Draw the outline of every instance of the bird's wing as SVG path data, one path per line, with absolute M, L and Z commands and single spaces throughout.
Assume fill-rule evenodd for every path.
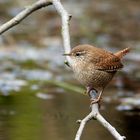
M 99 48 L 93 47 L 92 49 L 92 53 L 93 53 L 95 57 L 91 57 L 91 61 L 89 61 L 93 64 L 95 69 L 103 71 L 110 72 L 116 71 L 122 68 L 123 66 L 123 64 L 121 62 L 121 58 L 126 54 L 130 51 L 129 50 L 128 48 L 121 51 L 118 51 L 120 52 L 114 54 L 110 52 Z
M 125 48 L 127 49 L 124 49 L 120 51 L 118 51 L 118 52 L 114 54 L 109 52 L 106 56 L 103 56 L 104 60 L 102 59 L 98 64 L 97 62 L 97 66 L 96 66 L 98 70 L 109 71 L 107 72 L 116 71 L 124 66 L 123 65 L 121 62 L 121 60 L 125 54 L 126 55 L 128 52 L 129 54 L 130 48 Z
M 114 58 L 106 58 L 106 59 L 102 61 L 97 64 L 96 65 L 96 69 L 103 71 L 111 72 L 116 71 L 122 68 L 123 66 L 119 58 L 115 57 L 116 58 L 112 57 Z
M 106 54 L 102 54 L 98 55 L 98 62 L 95 63 L 95 69 L 103 71 L 110 72 L 116 71 L 122 68 L 123 66 L 119 57 L 115 56 L 113 53 L 107 52 Z

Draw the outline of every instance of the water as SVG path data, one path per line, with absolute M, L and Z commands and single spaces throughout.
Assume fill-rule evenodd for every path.
M 51 93 L 56 97 L 51 99 L 45 100 L 39 99 L 41 98 L 36 98 L 35 94 L 27 92 L 25 93 L 20 93 L 20 95 L 17 95 L 5 97 L 2 96 L 0 99 L 0 139 L 3 140 L 13 140 L 11 139 L 18 140 L 36 140 L 40 139 L 45 140 L 47 139 L 52 140 L 58 139 L 59 140 L 73 140 L 79 125 L 75 121 L 82 118 L 89 112 L 89 105 L 88 107 L 89 102 L 87 97 L 77 94 L 69 93 L 63 94 Z M 106 108 L 100 111 L 108 121 L 113 125 L 114 125 L 119 132 L 127 137 L 128 140 L 136 139 L 140 136 L 139 132 L 140 128 L 140 120 L 139 116 L 135 115 L 127 115 L 122 112 L 116 111 L 113 104 L 105 104 L 104 102 L 103 107 Z M 109 132 L 102 127 L 96 120 L 94 120 L 87 124 L 83 134 L 83 139 L 101 139 L 105 138 L 107 140 L 111 140 L 113 139 Z
M 64 62 L 61 36 L 60 31 L 60 18 L 53 10 L 53 8 L 47 7 L 35 13 L 26 19 L 19 25 L 15 27 L 1 36 L 0 41 L 0 126 L 0 140 L 69 140 L 73 140 L 79 126 L 76 122 L 76 120 L 81 119 L 89 113 L 89 97 L 76 93 L 82 90 L 78 88 L 81 87 L 74 78 L 70 70 L 64 67 Z M 101 112 L 103 115 L 121 134 L 126 136 L 128 140 L 138 140 L 140 136 L 140 113 L 139 109 L 140 89 L 140 74 L 139 63 L 140 59 L 139 24 L 139 8 L 140 2 L 136 0 L 124 2 L 120 0 L 96 1 L 72 1 L 66 0 L 68 1 L 63 1 L 67 9 L 73 16 L 70 27 L 71 37 L 71 42 L 72 46 L 82 43 L 90 43 L 114 52 L 122 48 L 129 46 L 133 48 L 132 53 L 125 58 L 125 67 L 113 80 L 105 91 L 102 103 Z M 4 23 L 19 12 L 25 6 L 34 1 L 17 1 L 2 0 L 0 5 L 1 19 L 0 24 Z M 99 140 L 110 140 L 114 139 L 109 132 L 102 127 L 96 120 L 92 120 L 86 127 L 82 136 L 82 140 L 88 140 L 92 139 Z M 129 98 L 131 100 L 125 100 Z

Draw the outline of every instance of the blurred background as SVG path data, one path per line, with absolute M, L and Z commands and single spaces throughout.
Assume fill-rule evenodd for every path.
M 33 13 L 21 23 L 0 36 L 0 140 L 56 140 L 73 140 L 79 125 L 76 124 L 76 120 L 81 119 L 89 113 L 89 97 L 80 94 L 84 92 L 84 88 L 76 81 L 70 69 L 64 65 L 63 48 L 61 33 L 61 20 L 53 6 L 49 6 Z M 102 101 L 101 112 L 104 116 L 119 132 L 127 137 L 127 140 L 138 140 L 140 136 L 140 52 L 140 0 L 80 0 L 62 0 L 63 5 L 73 17 L 70 23 L 71 43 L 72 47 L 79 44 L 91 44 L 108 50 L 114 52 L 127 47 L 131 47 L 132 51 L 125 57 L 124 62 L 125 67 L 116 76 L 104 92 Z M 16 15 L 26 7 L 34 2 L 33 0 L 24 1 L 18 0 L 0 0 L 0 26 Z M 109 132 L 102 127 L 98 122 L 94 120 L 88 124 L 83 134 L 82 139 L 88 140 L 92 139 L 99 140 L 112 140 L 114 139 Z

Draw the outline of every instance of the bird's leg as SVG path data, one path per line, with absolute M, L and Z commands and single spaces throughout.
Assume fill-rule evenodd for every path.
M 99 103 L 101 99 L 101 97 L 103 90 L 101 90 L 99 94 L 98 98 L 94 99 L 91 99 L 91 104 Z
M 97 90 L 92 87 L 88 86 L 86 92 L 89 96 L 90 97 L 91 97 L 90 92 L 93 90 L 95 90 L 97 94 Z
M 100 106 L 100 102 L 102 93 L 104 89 L 102 89 L 99 94 L 97 98 L 93 99 L 92 97 L 91 101 L 91 105 L 97 103 L 99 103 L 99 107 Z M 97 94 L 98 92 L 98 91 L 92 87 L 87 87 L 87 91 L 86 91 L 88 94 L 91 99 L 91 97 L 90 93 L 93 89 Z

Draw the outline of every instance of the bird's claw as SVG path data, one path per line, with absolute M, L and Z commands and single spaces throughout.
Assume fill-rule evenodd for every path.
M 97 99 L 91 99 L 90 107 L 94 104 L 98 103 L 99 109 L 101 106 L 101 101 L 100 103 L 101 100 L 102 99 L 98 97 Z
M 100 101 L 100 98 L 96 98 L 98 99 L 91 99 L 91 105 L 97 103 L 101 102 Z

